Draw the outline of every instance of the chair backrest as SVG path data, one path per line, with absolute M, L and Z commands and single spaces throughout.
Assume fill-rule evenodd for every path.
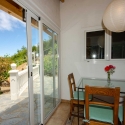
M 73 73 L 72 73 L 68 75 L 68 80 L 70 92 L 70 97 L 72 100 L 73 96 L 73 91 L 76 91 L 76 86 L 74 77 Z
M 113 120 L 114 124 L 114 125 L 118 125 L 118 111 L 119 103 L 120 89 L 119 87 L 113 88 L 100 87 L 90 86 L 86 85 L 85 88 L 85 98 L 86 102 L 85 100 L 85 105 L 86 119 L 89 119 L 89 106 L 90 104 L 99 105 L 112 107 L 114 111 L 113 114 L 114 112 L 113 116 L 114 122 Z M 105 96 L 109 96 L 114 98 L 114 103 L 111 104 L 106 102 L 90 101 L 89 99 L 89 95 L 95 95 L 93 94 Z

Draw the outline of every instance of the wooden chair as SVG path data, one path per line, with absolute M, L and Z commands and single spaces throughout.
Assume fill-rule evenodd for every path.
M 76 105 L 78 105 L 78 91 L 76 91 L 76 86 L 74 77 L 73 73 L 72 73 L 68 75 L 68 79 L 70 94 L 70 114 L 69 118 L 71 118 L 72 115 L 76 116 L 78 116 L 73 114 L 75 104 Z M 82 105 L 83 107 L 84 110 L 84 103 L 85 105 L 84 98 L 84 91 L 79 91 L 79 105 Z
M 99 87 L 95 86 L 97 87 L 91 87 L 87 85 L 85 87 L 85 119 L 83 120 L 85 123 L 85 125 L 110 125 L 115 124 L 113 125 L 118 125 L 118 111 L 119 103 L 120 89 L 119 87 L 113 88 Z M 106 96 L 110 97 L 109 96 L 114 98 L 114 103 L 111 104 L 106 102 L 92 101 L 89 100 L 89 96 L 90 94 L 95 95 L 93 94 L 99 95 Z

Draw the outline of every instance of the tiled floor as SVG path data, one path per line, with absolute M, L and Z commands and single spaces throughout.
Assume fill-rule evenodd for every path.
M 69 103 L 62 102 L 54 113 L 46 124 L 47 125 L 65 125 L 69 115 L 70 107 Z
M 78 125 L 78 118 L 76 117 L 72 117 L 71 120 L 68 119 L 70 110 L 70 104 L 65 102 L 62 102 L 54 113 L 46 124 L 47 125 Z M 79 119 L 79 123 L 80 121 L 79 125 L 83 125 L 82 119 Z
M 69 118 L 68 120 L 70 108 L 70 104 L 65 102 L 66 103 L 62 102 L 52 116 L 46 124 L 47 125 L 78 125 L 78 118 L 76 117 L 72 117 L 70 121 Z M 86 125 L 83 123 L 83 119 L 81 118 L 79 118 L 79 125 Z M 80 111 L 82 114 L 83 110 L 84 109 L 79 109 L 82 111 Z M 77 110 L 77 108 L 74 109 Z M 120 125 L 120 123 L 118 124 Z M 108 123 L 107 125 L 109 125 Z

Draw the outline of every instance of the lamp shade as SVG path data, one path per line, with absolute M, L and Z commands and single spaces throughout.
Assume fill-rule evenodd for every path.
M 110 3 L 108 7 L 107 7 L 103 16 L 103 22 L 106 28 L 113 32 L 121 32 L 125 31 L 125 0 L 112 0 L 114 1 Z

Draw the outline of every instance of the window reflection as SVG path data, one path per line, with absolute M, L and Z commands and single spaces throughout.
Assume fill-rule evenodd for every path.
M 105 41 L 105 31 L 103 30 L 101 31 L 97 31 L 87 32 L 86 35 L 86 59 L 104 59 L 104 55 Z
M 112 32 L 112 44 L 111 51 L 112 49 L 111 54 L 111 58 L 114 59 L 121 59 L 125 58 L 125 32 L 118 33 Z

